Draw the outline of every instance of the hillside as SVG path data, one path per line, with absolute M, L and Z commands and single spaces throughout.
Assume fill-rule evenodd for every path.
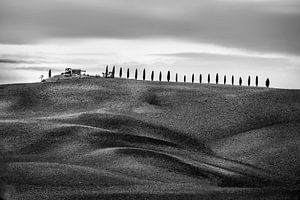
M 3 165 L 0 169 L 2 184 L 2 198 L 40 199 L 109 198 L 169 198 L 180 199 L 188 194 L 190 198 L 246 198 L 262 197 L 271 199 L 293 198 L 299 185 L 300 173 L 300 90 L 290 90 L 206 84 L 176 83 L 97 78 L 89 79 L 61 80 L 60 82 L 4 85 L 0 85 L 0 152 Z

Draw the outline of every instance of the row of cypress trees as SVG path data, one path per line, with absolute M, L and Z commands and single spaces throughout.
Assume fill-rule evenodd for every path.
M 217 72 L 215 79 L 215 83 L 218 84 L 219 84 L 219 75 Z M 270 83 L 270 82 L 269 78 L 267 78 L 265 83 L 266 87 L 269 87 Z M 170 72 L 169 70 L 167 73 L 167 81 L 169 82 L 171 77 Z M 112 72 L 112 78 L 116 77 L 115 76 L 115 67 L 114 65 L 111 74 Z M 144 69 L 142 75 L 144 81 L 146 78 L 146 70 Z M 207 84 L 211 82 L 211 78 L 210 74 L 208 74 L 207 80 Z M 248 76 L 248 80 L 247 85 L 250 86 L 251 84 L 251 78 L 252 77 Z M 135 78 L 137 81 L 138 77 L 138 69 L 136 69 L 135 72 Z M 203 78 L 201 73 L 199 76 L 199 83 L 202 83 Z M 121 79 L 123 71 L 121 66 L 119 73 L 119 76 Z M 151 81 L 155 80 L 154 79 L 154 71 L 152 71 L 151 74 Z M 127 72 L 127 79 L 129 79 L 130 75 L 130 71 L 128 67 Z M 235 78 L 232 74 L 231 80 L 231 84 L 234 85 L 234 80 Z M 255 85 L 258 86 L 258 76 L 256 76 L 255 79 Z M 162 81 L 162 73 L 160 70 L 159 77 L 159 81 Z M 224 82 L 222 83 L 226 84 L 227 78 L 225 74 L 223 80 Z M 241 87 L 242 83 L 242 79 L 243 78 L 239 77 L 239 84 Z M 178 75 L 176 72 L 175 78 L 175 82 L 178 82 Z M 192 76 L 192 83 L 194 83 L 195 77 L 193 73 Z M 106 66 L 106 74 L 108 74 L 108 66 Z M 186 75 L 184 75 L 184 82 L 186 82 Z

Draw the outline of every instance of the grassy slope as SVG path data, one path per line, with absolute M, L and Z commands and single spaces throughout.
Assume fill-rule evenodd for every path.
M 205 141 L 211 141 L 243 132 L 275 124 L 293 121 L 299 121 L 300 97 L 300 91 L 294 90 L 284 90 L 248 87 L 237 87 L 218 85 L 202 85 L 196 84 L 145 82 L 129 80 L 96 79 L 88 80 L 66 81 L 61 83 L 31 84 L 21 85 L 1 86 L 1 103 L 2 107 L 0 116 L 3 118 L 16 118 L 40 116 L 51 116 L 57 114 L 77 113 L 90 111 L 93 112 L 108 112 L 122 114 L 169 127 Z
M 237 181 L 237 185 L 251 186 L 252 182 L 257 183 L 262 182 L 248 176 L 268 177 L 272 180 L 281 182 L 293 188 L 299 181 L 299 162 L 300 91 L 218 85 L 146 82 L 120 79 L 101 79 L 67 80 L 57 83 L 6 85 L 0 86 L 1 152 L 8 164 L 7 170 L 10 174 L 21 173 L 6 180 L 12 184 L 22 180 L 33 184 L 54 184 L 46 181 L 49 174 L 36 175 L 33 171 L 38 170 L 44 172 L 50 169 L 57 169 L 56 173 L 65 175 L 65 179 L 54 183 L 64 186 L 79 182 L 86 186 L 93 186 L 106 175 L 106 185 L 125 184 L 154 185 L 148 182 L 163 182 L 162 186 L 154 191 L 172 191 L 172 187 L 187 188 L 182 191 L 203 191 L 199 188 L 191 189 L 191 184 L 206 185 L 206 189 L 215 186 L 213 179 L 217 178 L 217 185 L 230 186 L 230 182 Z M 70 170 L 83 172 L 79 177 L 73 177 L 68 175 Z M 181 182 L 186 185 L 171 186 L 170 182 Z M 225 169 L 229 169 L 237 174 L 231 176 Z M 134 190 L 137 191 L 148 191 L 148 187 Z M 29 173 L 34 173 L 27 179 L 22 176 Z M 92 181 L 88 181 L 92 176 L 99 177 Z M 106 168 L 110 168 L 111 174 L 107 173 Z M 123 191 L 124 187 L 114 190 Z M 81 165 L 92 168 L 80 168 Z M 217 169 L 211 166 L 222 167 Z M 92 171 L 96 168 L 101 171 Z

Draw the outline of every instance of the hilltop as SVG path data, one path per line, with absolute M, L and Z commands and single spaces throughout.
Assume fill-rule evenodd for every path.
M 3 194 L 25 199 L 54 198 L 77 198 L 114 197 L 119 198 L 142 197 L 163 198 L 179 198 L 186 193 L 192 198 L 204 197 L 234 198 L 238 197 L 253 198 L 260 195 L 271 198 L 292 197 L 299 184 L 300 150 L 300 90 L 290 90 L 254 87 L 190 83 L 157 82 L 120 79 L 89 78 L 62 80 L 56 82 L 7 85 L 0 85 L 0 150 L 2 159 L 6 164 L 3 168 Z

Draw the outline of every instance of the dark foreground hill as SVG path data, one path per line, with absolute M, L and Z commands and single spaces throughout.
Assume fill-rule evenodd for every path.
M 273 199 L 296 198 L 300 177 L 300 91 L 247 87 L 182 83 L 164 83 L 118 79 L 100 79 L 91 79 L 64 80 L 60 82 L 10 85 L 0 85 L 0 152 L 1 194 L 3 199 L 99 199 L 103 198 L 130 199 L 179 199 L 188 198 L 192 199 L 207 198 L 231 199 L 242 198 L 246 199 L 265 198 Z

